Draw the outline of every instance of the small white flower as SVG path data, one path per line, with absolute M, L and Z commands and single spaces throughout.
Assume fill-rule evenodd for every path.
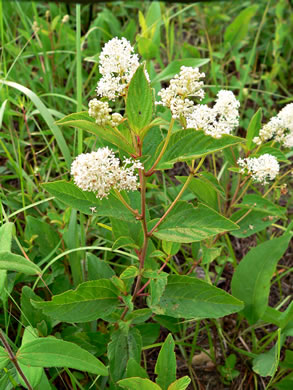
M 240 105 L 239 101 L 234 96 L 233 92 L 222 90 L 217 93 L 217 99 L 215 104 L 211 109 L 206 105 L 199 104 L 193 107 L 192 111 L 186 118 L 188 128 L 193 128 L 197 130 L 203 130 L 206 134 L 218 139 L 225 134 L 231 134 L 232 130 L 239 125 L 239 114 L 238 110 Z
M 90 100 L 89 105 L 89 116 L 93 117 L 100 126 L 110 125 L 115 126 L 119 125 L 123 118 L 119 113 L 114 113 L 111 115 L 112 110 L 109 106 L 108 102 L 102 102 L 95 98 L 95 99 Z
M 170 84 L 168 88 L 161 89 L 158 94 L 161 98 L 161 102 L 156 102 L 156 104 L 161 104 L 171 109 L 173 119 L 179 118 L 182 114 L 185 117 L 190 113 L 194 104 L 194 102 L 187 97 L 196 97 L 202 100 L 204 96 L 204 92 L 202 88 L 203 82 L 198 80 L 206 76 L 204 73 L 200 73 L 198 68 L 187 67 L 185 66 L 181 66 L 180 71 L 174 78 L 170 80 Z
M 134 49 L 125 38 L 119 39 L 116 36 L 105 44 L 101 53 L 100 58 L 99 70 L 102 76 L 98 83 L 96 91 L 99 96 L 106 97 L 110 100 L 115 100 L 116 97 L 125 95 L 125 91 L 132 77 L 139 65 L 138 55 L 133 53 Z M 146 71 L 145 74 L 149 81 L 149 78 Z
M 89 101 L 89 116 L 93 117 L 96 121 L 96 123 L 102 126 L 108 124 L 111 120 L 111 116 L 110 114 L 112 110 L 109 106 L 108 102 L 102 102 L 95 98 Z
M 263 126 L 260 131 L 258 137 L 254 137 L 253 142 L 259 145 L 266 141 L 267 141 L 273 138 L 278 142 L 283 143 L 285 147 L 293 147 L 293 103 L 290 103 L 283 108 L 276 116 L 271 118 L 268 123 Z
M 143 169 L 142 165 L 139 161 L 135 161 L 131 159 L 125 159 L 122 166 L 120 166 L 120 160 L 116 158 L 114 152 L 107 147 L 99 149 L 95 152 L 88 153 L 79 155 L 73 162 L 71 168 L 71 173 L 74 178 L 74 182 L 78 187 L 84 191 L 94 192 L 97 198 L 101 199 L 108 196 L 111 189 L 114 188 L 118 190 L 135 191 L 138 187 L 138 177 L 134 170 L 137 169 Z
M 252 176 L 254 180 L 263 184 L 267 184 L 267 180 L 273 180 L 278 175 L 279 171 L 279 164 L 275 156 L 268 154 L 264 154 L 257 158 L 245 158 L 243 159 L 239 158 L 237 162 L 241 168 L 242 166 L 241 173 L 246 173 Z
M 62 18 L 61 24 L 62 22 L 63 24 L 68 22 L 69 20 L 69 15 L 67 14 L 63 16 L 65 17 Z

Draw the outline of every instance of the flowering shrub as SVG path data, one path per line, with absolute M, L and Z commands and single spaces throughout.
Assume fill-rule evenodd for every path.
M 175 343 L 171 333 L 162 344 L 155 368 L 156 383 L 150 381 L 144 368 L 140 366 L 144 334 L 142 325 L 161 324 L 170 329 L 181 322 L 220 318 L 238 312 L 252 325 L 270 320 L 279 327 L 284 339 L 290 316 L 268 306 L 269 284 L 277 263 L 286 250 L 291 238 L 290 225 L 283 229 L 283 234 L 251 249 L 238 265 L 221 242 L 225 238 L 229 249 L 231 237 L 248 237 L 253 233 L 259 232 L 284 217 L 282 208 L 267 198 L 268 194 L 284 188 L 283 180 L 291 171 L 285 168 L 288 161 L 279 148 L 292 147 L 293 131 L 293 104 L 289 104 L 266 124 L 262 126 L 259 111 L 252 118 L 244 138 L 236 136 L 240 115 L 240 104 L 233 92 L 220 89 L 213 105 L 205 104 L 204 75 L 196 66 L 174 65 L 169 74 L 165 72 L 163 80 L 170 84 L 162 88 L 152 79 L 145 63 L 140 63 L 134 49 L 126 39 L 113 38 L 105 44 L 100 56 L 99 69 L 101 76 L 96 88 L 97 96 L 90 101 L 88 111 L 70 115 L 58 121 L 59 126 L 70 126 L 94 135 L 97 144 L 92 151 L 78 155 L 71 165 L 72 183 L 61 180 L 44 184 L 45 189 L 63 204 L 79 211 L 97 223 L 97 217 L 105 217 L 99 225 L 111 232 L 114 242 L 113 246 L 91 246 L 119 256 L 123 271 L 115 273 L 108 263 L 91 254 L 85 257 L 84 279 L 75 289 L 56 294 L 50 300 L 39 298 L 29 286 L 23 295 L 31 309 L 48 329 L 62 322 L 81 324 L 98 320 L 99 339 L 93 341 L 102 345 L 94 357 L 85 341 L 85 349 L 69 342 L 77 335 L 73 327 L 62 340 L 49 337 L 37 338 L 32 327 L 33 338 L 18 350 L 18 361 L 28 374 L 31 367 L 39 367 L 39 384 L 45 367 L 69 367 L 106 377 L 110 388 L 169 390 L 186 389 L 190 382 L 188 376 L 176 380 Z M 156 172 L 171 169 L 170 176 L 174 176 L 174 163 L 179 163 L 187 169 L 189 175 L 172 177 L 182 184 L 177 192 L 168 194 L 169 202 L 158 208 L 155 203 L 152 178 Z M 33 263 L 29 265 L 20 256 L 12 254 L 9 248 L 2 253 L 4 268 L 38 276 L 33 289 L 41 282 L 51 263 L 42 270 Z M 232 264 L 234 273 L 230 292 L 218 287 L 216 278 L 211 278 L 209 267 L 212 262 L 225 257 Z M 188 255 L 187 267 L 178 272 L 172 265 L 172 260 L 181 250 Z M 46 348 L 52 356 L 40 362 L 34 356 Z M 256 373 L 263 358 L 261 353 L 252 358 Z M 205 280 L 196 276 L 194 271 L 200 265 L 204 268 Z M 11 234 L 12 229 L 8 223 L 0 233 Z M 1 350 L 0 361 L 6 363 L 9 356 Z M 222 182 L 224 168 L 230 184 Z M 53 351 L 59 351 L 57 359 Z

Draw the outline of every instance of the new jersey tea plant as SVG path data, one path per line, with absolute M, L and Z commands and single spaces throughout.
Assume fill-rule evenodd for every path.
M 192 363 L 200 333 L 208 336 L 209 350 L 204 351 L 214 370 L 218 370 L 227 386 L 237 377 L 242 375 L 236 362 L 241 357 L 254 373 L 267 378 L 266 388 L 271 387 L 287 374 L 292 362 L 292 352 L 287 350 L 280 369 L 281 349 L 293 331 L 292 304 L 284 312 L 267 304 L 272 280 L 278 262 L 286 251 L 292 237 L 292 225 L 286 222 L 286 208 L 279 206 L 279 199 L 291 174 L 287 153 L 293 145 L 293 102 L 286 105 L 265 124 L 261 108 L 253 115 L 247 128 L 235 135 L 239 126 L 240 104 L 233 92 L 221 89 L 215 96 L 205 90 L 205 75 L 199 68 L 208 61 L 196 59 L 171 62 L 158 74 L 148 61 L 142 63 L 127 39 L 113 38 L 105 44 L 99 57 L 99 78 L 95 96 L 89 101 L 88 111 L 73 113 L 56 122 L 64 134 L 71 127 L 86 135 L 83 152 L 74 157 L 70 167 L 71 181 L 59 180 L 42 184 L 57 215 L 61 213 L 59 235 L 50 228 L 44 237 L 54 243 L 53 254 L 60 248 L 57 257 L 45 252 L 46 241 L 37 244 L 43 259 L 31 262 L 26 253 L 16 254 L 11 244 L 14 231 L 12 222 L 3 223 L 0 229 L 1 298 L 9 312 L 7 300 L 13 286 L 20 291 L 21 321 L 25 329 L 20 327 L 15 342 L 1 331 L 0 367 L 6 374 L 7 389 L 19 383 L 28 389 L 52 389 L 55 378 L 63 371 L 74 389 L 182 390 L 197 387 Z M 233 241 L 261 232 L 273 224 L 271 235 L 260 234 L 258 243 L 238 263 L 233 248 Z M 33 246 L 35 238 L 44 227 L 33 217 L 27 217 L 30 231 L 26 231 L 27 245 Z M 255 340 L 252 348 L 236 342 L 242 322 Z M 216 368 L 216 350 L 213 346 L 213 337 L 219 338 L 224 354 L 221 365 Z M 225 318 L 231 318 L 235 327 L 234 340 L 225 333 Z M 254 332 L 267 324 L 272 328 L 259 343 Z M 67 256 L 72 278 L 66 282 L 61 261 Z M 223 283 L 222 274 L 225 268 L 233 274 L 231 286 Z M 186 375 L 175 375 L 182 356 L 186 363 Z M 75 247 L 75 237 L 86 236 L 86 246 Z M 157 348 L 159 352 L 149 359 L 146 351 Z M 64 239 L 67 249 L 59 245 Z M 158 341 L 160 326 L 163 330 Z

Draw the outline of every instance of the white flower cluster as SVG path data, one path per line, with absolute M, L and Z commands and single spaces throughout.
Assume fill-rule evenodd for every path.
M 111 115 L 112 110 L 109 106 L 108 102 L 104 102 L 100 101 L 95 98 L 95 99 L 90 100 L 89 105 L 89 116 L 93 117 L 96 121 L 96 123 L 102 126 L 106 125 L 117 126 L 122 121 L 123 117 L 118 113 L 114 113 Z
M 278 175 L 279 171 L 279 164 L 275 156 L 268 154 L 264 154 L 257 158 L 245 158 L 243 159 L 239 158 L 237 162 L 241 168 L 242 166 L 241 173 L 247 173 L 251 175 L 254 180 L 263 184 L 267 184 L 267 180 L 272 180 Z
M 78 187 L 84 191 L 94 192 L 97 198 L 101 199 L 108 196 L 108 195 L 112 187 L 120 191 L 122 190 L 131 191 L 137 190 L 138 186 L 137 174 L 133 171 L 136 169 L 143 169 L 142 165 L 139 161 L 135 161 L 131 159 L 125 159 L 121 167 L 120 161 L 115 155 L 113 151 L 107 147 L 103 147 L 94 152 L 79 155 L 73 162 L 71 168 L 71 173 L 74 178 L 74 182 Z
M 197 97 L 200 100 L 202 100 L 204 96 L 204 92 L 202 88 L 203 82 L 198 80 L 206 76 L 204 73 L 200 73 L 198 68 L 195 68 L 183 66 L 180 69 L 180 73 L 170 80 L 170 84 L 168 88 L 161 89 L 158 94 L 161 98 L 161 102 L 156 102 L 156 104 L 161 104 L 166 107 L 170 108 L 173 118 L 176 119 L 182 115 L 184 117 L 191 113 L 194 103 L 192 100 L 188 99 L 189 96 Z
M 269 122 L 263 126 L 259 133 L 259 136 L 254 138 L 253 142 L 259 145 L 264 142 L 273 138 L 278 142 L 283 143 L 285 147 L 293 147 L 293 103 L 290 103 L 283 108 L 278 114 L 277 116 L 271 118 Z
M 201 105 L 199 104 L 193 107 L 192 111 L 186 118 L 187 127 L 196 129 L 197 130 L 203 130 L 206 134 L 218 139 L 225 134 L 231 134 L 232 130 L 239 124 L 239 114 L 238 110 L 240 105 L 239 101 L 234 96 L 233 92 L 222 90 L 217 93 L 217 99 L 215 104 L 212 109 L 206 105 Z
M 107 42 L 104 46 L 99 59 L 100 61 L 99 70 L 102 76 L 98 83 L 96 91 L 99 96 L 106 97 L 111 100 L 115 100 L 116 96 L 121 96 L 125 94 L 125 90 L 137 68 L 139 64 L 138 54 L 133 54 L 134 49 L 130 44 L 130 42 L 124 38 L 120 39 L 116 37 Z

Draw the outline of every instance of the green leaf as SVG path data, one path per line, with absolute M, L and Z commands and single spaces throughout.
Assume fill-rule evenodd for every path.
M 152 84 L 165 80 L 168 80 L 180 72 L 180 70 L 181 66 L 198 67 L 200 67 L 206 64 L 211 60 L 207 58 L 197 59 L 199 58 L 184 58 L 186 59 L 181 59 L 175 60 L 168 64 L 166 68 L 162 71 L 152 80 Z
M 2 269 L 12 271 L 19 272 L 30 275 L 36 275 L 41 273 L 40 269 L 37 265 L 30 261 L 19 255 L 14 254 L 8 251 L 2 251 L 1 249 L 0 254 L 0 269 Z
M 159 226 L 153 234 L 158 238 L 164 240 L 184 243 L 188 243 L 196 241 L 200 241 L 220 233 L 237 229 L 239 227 L 231 221 L 222 216 L 212 209 L 200 203 L 196 209 L 190 204 L 184 201 L 179 201 L 164 221 Z
M 261 320 L 267 323 L 271 323 L 276 325 L 283 330 L 284 330 L 289 322 L 293 320 L 293 303 L 292 301 L 284 312 L 279 311 L 269 306 L 267 306 L 266 310 L 263 315 Z
M 54 120 L 49 110 L 35 93 L 29 89 L 17 83 L 9 81 L 4 80 L 0 80 L 0 83 L 16 89 L 27 96 L 32 102 L 36 107 L 42 116 L 44 120 L 52 132 L 54 136 L 66 162 L 67 167 L 69 168 L 71 164 L 71 157 L 69 149 L 65 139 L 64 138 L 62 133 L 59 128 L 54 122 Z
M 279 382 L 274 385 L 276 389 L 281 390 L 292 390 L 293 386 L 293 372 L 290 373 L 290 374 L 285 377 Z
M 25 376 L 32 387 L 34 390 L 39 383 L 40 383 L 43 372 L 43 369 L 40 367 L 32 367 L 24 365 L 20 363 L 19 364 Z M 23 346 L 28 343 L 39 338 L 36 330 L 33 327 L 29 326 L 25 328 L 23 336 L 21 345 Z M 23 387 L 27 388 L 27 387 L 19 373 L 18 372 L 18 377 Z
M 185 129 L 183 130 L 178 130 L 171 135 L 168 145 L 164 154 L 157 167 L 157 169 L 163 170 L 172 168 L 175 163 L 181 161 L 189 161 L 209 154 L 218 151 L 222 150 L 228 147 L 246 141 L 243 139 L 235 136 L 225 135 L 219 139 L 214 138 L 203 133 L 205 132 L 192 129 Z M 161 150 L 165 141 L 163 140 L 159 146 L 158 146 L 155 159 Z
M 115 145 L 119 148 L 129 153 L 134 153 L 135 151 L 132 146 L 123 135 L 122 133 L 114 130 L 111 126 L 107 125 L 103 127 L 95 123 L 94 119 L 89 116 L 87 112 L 79 112 L 81 113 L 76 113 L 66 116 L 57 122 L 56 123 L 60 126 L 68 126 L 80 129 L 88 132 L 95 135 L 100 138 Z
M 152 92 L 148 81 L 145 76 L 144 65 L 140 65 L 133 76 L 129 85 L 126 104 L 126 111 L 128 122 L 130 127 L 136 134 L 140 134 L 141 130 L 149 124 L 152 118 L 153 104 Z
M 25 235 L 25 239 L 29 241 L 33 235 L 38 237 L 34 240 L 34 244 L 38 246 L 38 249 L 41 255 L 45 257 L 57 246 L 60 240 L 59 236 L 57 232 L 53 227 L 37 218 L 31 216 L 27 216 L 26 219 Z
M 147 322 L 149 323 L 141 323 L 137 325 L 136 326 L 140 333 L 142 338 L 142 345 L 144 346 L 148 346 L 154 344 L 157 340 L 160 334 L 160 325 L 157 323 L 153 323 Z
M 191 381 L 191 379 L 187 376 L 186 376 L 177 380 L 171 384 L 168 388 L 168 390 L 185 390 Z
M 3 224 L 0 228 L 0 245 L 1 251 L 11 251 L 12 236 L 13 234 L 14 224 L 10 222 Z
M 5 297 L 4 293 L 7 282 L 7 271 L 5 270 L 0 270 L 0 299 L 5 300 L 4 295 Z
M 177 254 L 181 247 L 180 243 L 176 243 L 167 241 L 162 241 L 162 248 L 164 252 L 168 255 L 172 255 L 173 256 Z
M 127 279 L 136 277 L 139 273 L 139 271 L 137 267 L 135 266 L 128 266 L 120 275 L 120 279 Z
M 162 390 L 158 385 L 152 382 L 148 379 L 141 378 L 137 377 L 132 377 L 134 378 L 128 378 L 120 380 L 118 383 L 120 387 L 130 390 Z
M 150 59 L 154 58 L 158 54 L 159 48 L 151 39 L 144 37 L 140 37 L 138 41 L 138 50 L 140 55 L 145 59 Z
M 285 234 L 280 237 L 272 239 L 261 244 L 256 247 L 251 249 L 246 256 L 242 259 L 233 276 L 231 285 L 233 295 L 245 303 L 245 307 L 243 313 L 250 324 L 254 324 L 265 313 L 268 302 L 268 298 L 270 289 L 270 282 L 276 267 L 277 263 L 283 255 L 287 248 L 291 237 L 289 234 Z
M 116 331 L 112 334 L 111 341 L 108 345 L 108 357 L 110 361 L 110 375 L 114 382 L 118 381 L 119 379 L 123 378 L 125 373 L 128 360 L 132 358 L 138 363 L 140 363 L 141 355 L 142 342 L 140 332 L 135 328 L 129 329 L 126 325 Z
M 268 145 L 264 144 L 265 145 L 262 145 L 258 152 L 250 156 L 253 157 L 258 157 L 264 154 L 270 154 L 276 157 L 278 161 L 283 162 L 290 163 L 290 162 L 283 152 L 278 148 L 272 147 Z
M 151 296 L 147 297 L 147 302 L 148 306 L 152 306 L 157 304 L 158 303 L 163 292 L 165 288 L 166 287 L 168 274 L 164 272 L 159 273 L 156 271 L 152 271 L 156 274 L 154 278 L 152 276 L 148 276 L 151 278 L 150 281 L 150 295 Z M 148 277 L 146 271 L 144 274 L 145 277 Z
M 257 194 L 248 194 L 246 195 L 245 195 L 241 203 L 236 205 L 235 204 L 235 208 L 252 209 L 255 211 L 259 211 L 264 212 L 270 215 L 281 216 L 285 215 L 287 211 L 285 207 L 282 207 Z
M 223 290 L 211 285 L 204 281 L 193 277 L 173 275 L 168 276 L 168 283 L 158 305 L 152 307 L 153 312 L 157 314 L 162 314 L 177 318 L 193 319 L 210 318 L 218 318 L 236 312 L 238 312 L 243 309 L 243 303 Z
M 209 248 L 205 246 L 202 246 L 202 259 L 201 264 L 209 264 L 218 257 L 220 256 L 222 250 L 221 246 L 220 248 L 215 247 Z
M 293 368 L 293 351 L 291 350 L 286 350 L 285 354 L 285 358 L 283 362 L 282 361 L 282 366 L 288 368 L 292 370 Z
M 88 280 L 108 279 L 112 279 L 110 278 L 115 275 L 115 273 L 107 262 L 96 256 L 91 253 L 87 253 L 86 255 L 88 272 Z
M 248 127 L 246 136 L 247 144 L 248 149 L 251 150 L 255 145 L 252 140 L 253 140 L 253 138 L 257 136 L 261 127 L 262 115 L 262 110 L 260 107 L 258 110 L 253 116 L 250 122 Z
M 113 217 L 127 221 L 133 221 L 133 214 L 125 207 L 121 203 L 114 195 L 110 194 L 107 199 L 105 198 L 101 200 L 97 199 L 94 193 L 80 190 L 73 182 L 59 181 L 42 184 L 47 191 L 53 195 L 59 200 L 68 206 L 72 207 L 86 214 L 92 214 L 91 208 L 96 207 L 95 211 L 95 215 Z
M 138 245 L 136 244 L 132 238 L 133 237 L 125 236 L 121 236 L 113 243 L 112 250 L 115 250 L 121 248 L 128 247 L 135 248 L 139 249 Z
M 156 382 L 163 390 L 167 390 L 169 386 L 172 382 L 176 380 L 176 356 L 174 351 L 175 343 L 173 339 L 172 334 L 169 334 L 163 344 L 160 350 L 157 360 L 155 368 L 155 372 L 157 375 Z
M 237 222 L 241 218 L 242 218 L 240 222 L 238 222 L 239 229 L 232 232 L 231 231 L 231 235 L 241 238 L 248 237 L 255 233 L 263 230 L 267 227 L 271 225 L 276 222 L 279 217 L 270 215 L 265 211 L 256 211 L 252 210 L 248 215 L 244 216 L 248 211 L 244 209 L 241 209 L 232 214 L 231 220 Z
M 109 372 L 102 362 L 101 362 L 91 354 L 75 344 L 51 337 L 47 338 L 41 338 L 27 343 L 18 350 L 17 355 L 18 362 L 22 364 L 34 367 L 66 367 L 88 372 L 93 374 L 107 376 Z
M 214 209 L 218 209 L 217 202 L 217 193 L 210 183 L 204 181 L 199 178 L 195 178 L 193 177 L 188 186 L 188 189 L 196 195 L 196 196 L 200 201 Z M 183 184 L 185 183 L 188 178 L 188 176 L 176 176 L 176 180 L 177 179 Z
M 126 315 L 126 319 L 131 321 L 132 324 L 140 324 L 145 322 L 152 316 L 152 312 L 150 309 L 146 308 L 142 309 L 140 309 L 136 310 L 131 313 L 129 313 Z
M 276 343 L 275 346 L 268 351 L 269 352 L 262 353 L 257 356 L 253 359 L 253 371 L 263 377 L 271 376 L 271 378 L 274 374 L 278 366 L 279 362 L 277 355 L 277 350 L 278 346 Z
M 37 328 L 37 325 L 43 321 L 45 321 L 49 329 L 51 329 L 51 319 L 33 306 L 30 300 L 41 301 L 43 300 L 35 294 L 29 286 L 25 286 L 22 288 L 21 301 L 21 321 L 24 326 L 31 325 L 35 328 Z
M 10 361 L 9 356 L 7 352 L 4 348 L 0 346 L 0 369 L 2 369 L 8 365 Z
M 247 34 L 248 30 L 250 26 L 249 25 L 251 18 L 256 14 L 258 7 L 258 5 L 253 5 L 240 12 L 239 14 L 234 20 L 226 29 L 224 36 L 224 43 L 228 43 L 232 46 L 234 46 L 241 42 L 245 37 Z
M 126 377 L 129 378 L 136 376 L 136 377 L 138 376 L 141 378 L 148 378 L 147 372 L 146 371 L 134 358 L 130 358 L 128 361 L 126 371 Z
M 118 307 L 119 303 L 118 297 L 119 292 L 110 280 L 106 279 L 99 279 L 82 283 L 75 290 L 71 290 L 59 295 L 53 296 L 51 301 L 45 302 L 32 301 L 33 306 L 43 310 L 43 312 L 51 317 L 61 321 L 72 322 L 81 322 L 92 321 L 110 314 Z

